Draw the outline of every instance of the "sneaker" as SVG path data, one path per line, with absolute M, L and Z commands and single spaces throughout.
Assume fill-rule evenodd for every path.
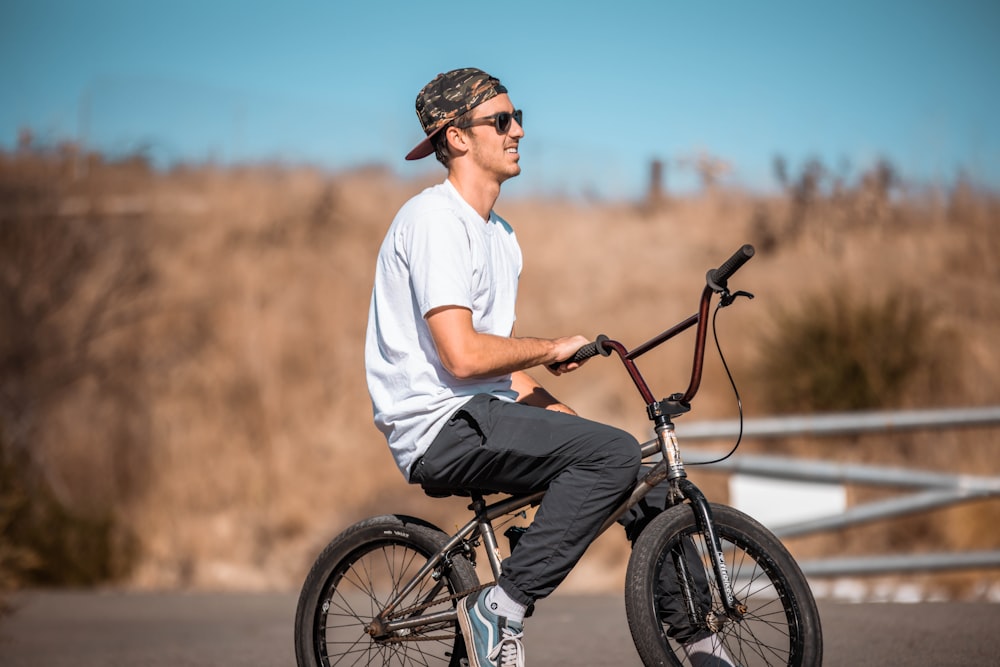
M 734 663 L 726 651 L 717 635 L 710 635 L 702 639 L 682 645 L 692 667 L 736 667 Z
M 468 654 L 470 667 L 525 667 L 524 650 L 522 642 L 523 628 L 521 624 L 508 621 L 506 617 L 496 615 L 487 608 L 485 600 L 488 589 L 475 594 L 470 595 L 460 601 L 457 608 L 458 620 L 464 636 Z

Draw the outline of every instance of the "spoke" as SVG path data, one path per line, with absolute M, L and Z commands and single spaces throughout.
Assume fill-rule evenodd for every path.
M 741 662 L 746 663 L 746 649 L 748 648 L 768 664 L 774 664 L 767 659 L 767 654 L 772 655 L 781 662 L 776 664 L 786 664 L 788 650 L 773 646 L 759 637 L 750 624 L 744 623 L 735 625 L 733 631 L 726 635 L 739 639 L 736 643 Z
M 366 562 L 362 559 L 360 559 L 351 564 L 351 568 L 345 571 L 344 575 L 341 580 L 341 582 L 351 585 L 366 596 L 370 600 L 374 598 L 374 592 L 371 586 L 371 576 L 368 570 Z M 367 583 L 359 579 L 362 573 L 356 570 L 355 566 L 361 569 L 368 580 Z
M 353 655 L 357 656 L 352 664 L 359 664 L 358 660 L 362 659 L 366 654 L 370 653 L 370 644 L 362 647 L 356 647 L 361 641 L 355 641 L 349 649 L 340 652 L 334 657 L 337 659 L 329 664 L 334 665 L 340 665 L 344 659 Z M 329 652 L 327 652 L 325 657 L 330 658 Z M 348 643 L 346 642 L 337 642 L 337 644 Z M 368 660 L 366 662 L 360 664 L 368 664 Z
M 413 644 L 414 645 L 404 648 L 403 653 L 415 663 L 419 658 L 420 662 L 417 664 L 429 665 L 423 649 L 418 642 Z M 415 656 L 412 654 L 414 653 L 418 654 Z M 412 650 L 407 650 L 412 648 Z
M 390 558 L 389 550 L 385 549 L 382 549 L 382 556 L 385 563 L 386 569 L 390 576 L 391 590 L 391 596 L 395 597 L 397 593 L 397 578 L 394 565 L 395 561 L 395 552 L 396 548 L 394 544 L 391 548 L 392 550 L 392 557 Z

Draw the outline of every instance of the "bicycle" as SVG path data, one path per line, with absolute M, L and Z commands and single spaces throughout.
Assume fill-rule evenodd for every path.
M 676 576 L 674 587 L 681 591 L 688 622 L 717 638 L 739 665 L 819 665 L 822 661 L 822 636 L 817 606 L 803 573 L 777 537 L 749 516 L 733 508 L 710 502 L 686 475 L 672 419 L 688 412 L 701 383 L 710 306 L 714 294 L 720 297 L 716 312 L 747 292 L 730 293 L 726 282 L 755 252 L 746 244 L 717 269 L 708 270 L 697 313 L 631 350 L 603 335 L 579 350 L 570 361 L 617 353 L 644 401 L 657 437 L 642 445 L 643 459 L 656 461 L 602 528 L 602 533 L 661 482 L 669 485 L 667 507 L 641 531 L 634 543 L 626 571 L 625 602 L 628 623 L 637 652 L 646 665 L 685 665 L 688 659 L 661 618 L 657 607 L 661 572 Z M 475 568 L 477 548 L 483 545 L 495 581 L 500 572 L 501 554 L 493 522 L 518 516 L 539 503 L 545 492 L 505 497 L 488 505 L 482 493 L 474 491 L 449 492 L 470 497 L 473 517 L 451 536 L 423 519 L 399 514 L 379 516 L 358 522 L 333 539 L 315 561 L 303 584 L 295 616 L 295 644 L 298 667 L 327 667 L 344 664 L 463 664 L 466 649 L 458 627 L 455 606 L 460 599 L 493 583 L 480 584 Z M 686 391 L 657 401 L 635 364 L 638 357 L 697 324 L 691 378 Z M 505 532 L 512 551 L 523 528 L 512 526 Z M 449 495 L 439 490 L 424 489 L 432 496 Z

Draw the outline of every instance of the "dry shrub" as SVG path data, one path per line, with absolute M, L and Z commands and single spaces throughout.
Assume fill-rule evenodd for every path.
M 937 382 L 945 382 L 954 357 L 934 318 L 934 311 L 914 293 L 897 287 L 882 296 L 856 295 L 843 288 L 844 281 L 837 281 L 830 291 L 804 296 L 797 309 L 777 309 L 771 331 L 761 342 L 761 357 L 756 374 L 768 408 L 776 413 L 801 413 L 860 410 L 897 407 L 912 403 L 911 390 L 919 376 L 932 377 Z
M 128 187 L 134 188 L 150 174 L 140 165 L 108 165 L 97 178 L 77 178 L 75 154 L 52 154 L 0 158 L 0 426 L 0 457 L 5 553 L 0 569 L 24 584 L 94 584 L 129 572 L 133 561 L 132 538 L 119 512 L 122 504 L 136 501 L 147 478 L 146 400 L 140 361 L 139 322 L 149 311 L 145 297 L 154 280 L 148 265 L 143 227 L 126 210 L 102 211 L 91 194 L 129 175 Z

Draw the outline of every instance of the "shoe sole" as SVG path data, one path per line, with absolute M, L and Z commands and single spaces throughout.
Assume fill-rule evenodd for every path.
M 467 652 L 467 656 L 469 667 L 492 667 L 492 665 L 483 665 L 479 662 L 478 657 L 472 637 L 471 624 L 467 604 L 469 599 L 463 598 L 457 607 L 457 614 L 460 628 L 461 628 Z

